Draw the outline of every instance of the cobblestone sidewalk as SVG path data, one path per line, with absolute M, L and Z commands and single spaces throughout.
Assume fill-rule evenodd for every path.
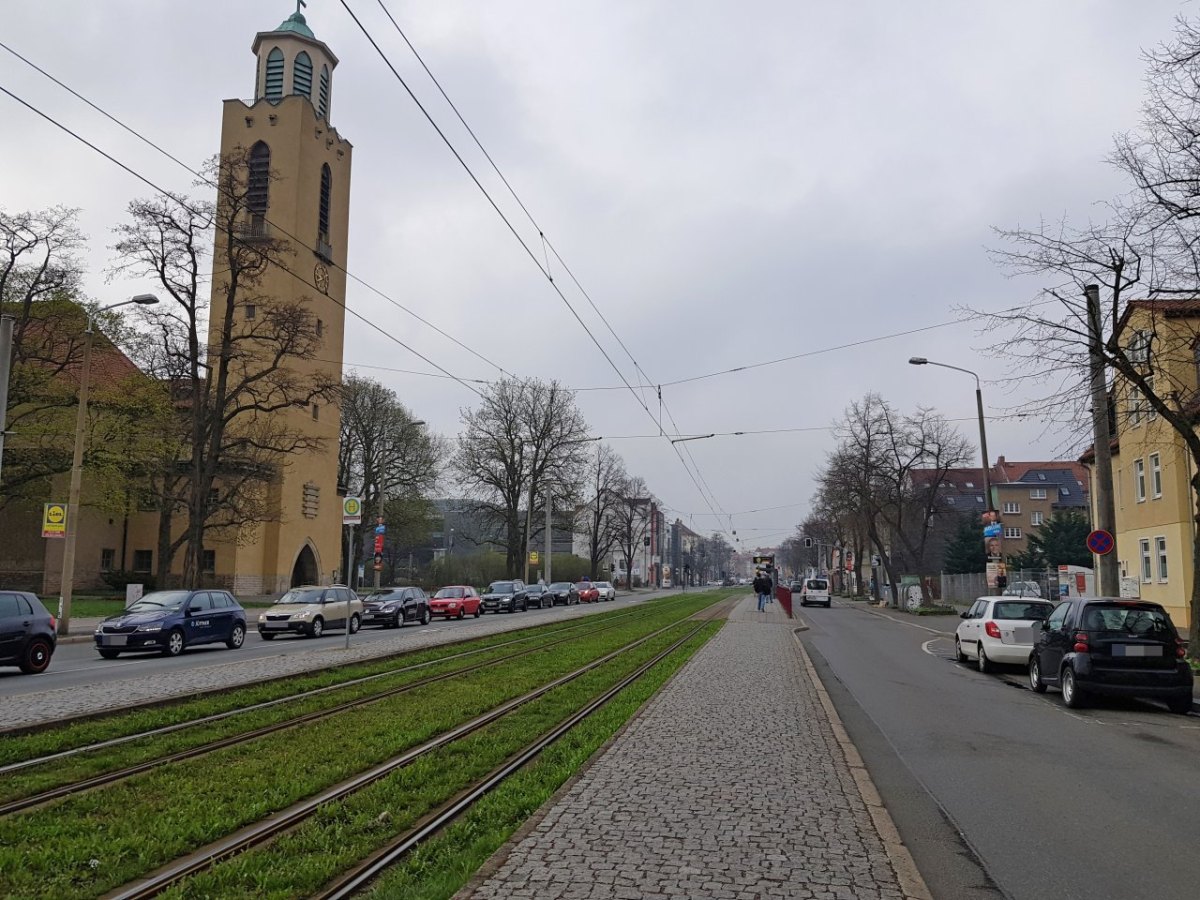
M 759 614 L 753 597 L 741 602 L 726 625 L 682 670 L 524 837 L 500 852 L 479 880 L 463 889 L 458 900 L 701 898 L 728 900 L 786 898 L 895 900 L 928 896 L 902 850 L 899 871 L 888 851 L 897 841 L 887 819 L 881 832 L 863 794 L 878 802 L 862 769 L 852 748 L 843 751 L 844 731 L 831 720 L 792 633 L 796 625 L 776 603 Z

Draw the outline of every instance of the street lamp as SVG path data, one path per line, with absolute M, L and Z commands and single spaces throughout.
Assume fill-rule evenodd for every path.
M 532 510 L 534 503 L 534 481 L 531 473 L 529 494 L 525 526 L 524 559 L 524 582 L 528 584 L 530 575 L 530 555 L 532 547 L 531 537 L 532 521 Z M 594 436 L 581 439 L 562 442 L 559 446 L 563 446 L 595 442 L 603 440 L 603 436 Z M 547 517 L 547 529 L 550 528 L 551 515 L 549 509 L 551 502 L 549 487 L 547 487 L 545 493 L 545 500 L 548 508 Z M 551 535 L 548 529 L 546 537 L 547 555 L 548 559 L 552 549 Z M 529 441 L 522 441 L 522 446 L 536 446 L 535 442 Z
M 94 332 L 93 325 L 93 311 L 88 309 L 81 371 L 73 456 L 70 482 L 60 595 L 58 633 L 64 636 L 68 633 L 72 599 L 76 542 L 78 524 L 82 469 L 85 446 L 91 359 Z M 95 312 L 102 312 L 131 304 L 148 306 L 160 302 L 154 294 L 139 294 L 130 299 L 98 308 Z
M 980 381 L 978 374 L 968 369 L 943 363 L 935 362 L 923 357 L 911 357 L 908 362 L 912 365 L 933 365 L 965 373 L 971 375 L 976 380 L 976 392 L 977 410 L 982 460 L 983 464 L 982 473 L 985 496 L 986 511 L 991 512 L 993 508 L 990 488 L 989 465 L 989 459 L 986 440 L 985 420 Z

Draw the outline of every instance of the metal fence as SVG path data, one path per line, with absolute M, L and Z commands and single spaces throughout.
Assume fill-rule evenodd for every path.
M 977 598 L 989 594 L 985 573 L 969 573 L 952 575 L 942 574 L 940 578 L 942 600 L 946 603 L 971 603 Z M 1056 569 L 1044 570 L 1008 570 L 1007 577 L 1009 586 L 1013 586 L 1020 582 L 1032 582 L 1038 584 L 1038 592 L 1041 597 L 1047 599 L 1057 599 L 1059 593 L 1058 586 L 1058 573 Z

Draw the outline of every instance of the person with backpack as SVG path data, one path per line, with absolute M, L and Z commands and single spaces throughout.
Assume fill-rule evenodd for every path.
M 768 578 L 760 571 L 756 575 L 753 581 L 753 586 L 758 598 L 758 611 L 763 613 L 766 603 L 770 590 L 770 583 Z

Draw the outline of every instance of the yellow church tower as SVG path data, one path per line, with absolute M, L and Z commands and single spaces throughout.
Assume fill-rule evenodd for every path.
M 250 192 L 246 230 L 290 245 L 285 267 L 269 265 L 256 288 L 257 293 L 282 303 L 303 305 L 314 317 L 323 345 L 315 359 L 289 358 L 285 364 L 298 373 L 340 383 L 342 374 L 349 204 L 352 147 L 330 123 L 335 55 L 310 29 L 298 8 L 275 30 L 257 33 L 251 48 L 257 59 L 254 101 L 226 100 L 223 106 L 221 153 L 223 161 L 237 152 L 247 161 Z M 337 493 L 339 409 L 331 400 L 271 414 L 286 417 L 285 427 L 321 441 L 319 451 L 290 454 L 271 482 L 261 523 L 243 529 L 238 542 L 215 543 L 214 571 L 235 593 L 248 595 L 278 593 L 298 584 L 332 582 L 340 565 L 341 503 Z M 214 254 L 214 286 L 210 316 L 210 346 L 217 346 L 226 301 L 216 268 L 221 246 Z M 256 312 L 250 305 L 234 311 L 239 320 L 252 320 Z

